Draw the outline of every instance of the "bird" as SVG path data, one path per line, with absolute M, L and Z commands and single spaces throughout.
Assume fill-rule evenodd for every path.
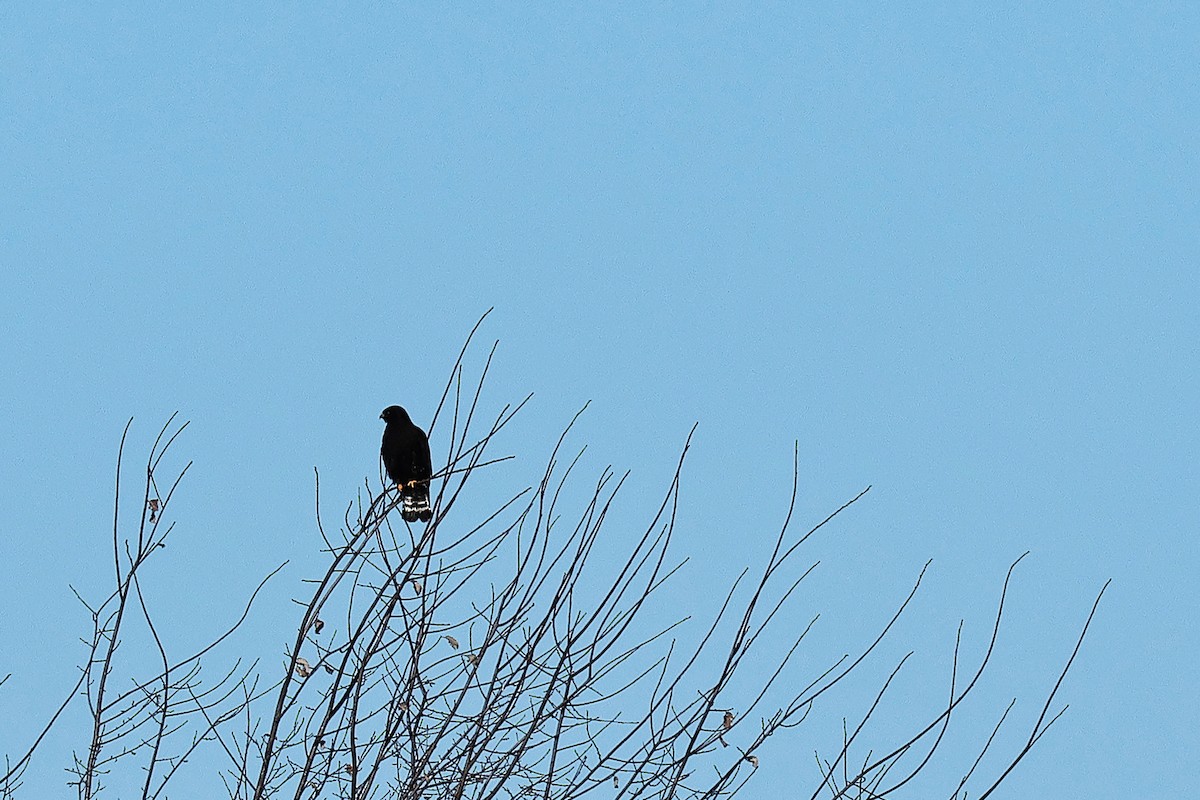
M 382 439 L 381 454 L 386 471 L 390 479 L 399 486 L 402 499 L 402 517 L 407 522 L 428 522 L 433 518 L 429 500 L 432 471 L 430 449 L 426 433 L 412 422 L 406 410 L 402 406 L 394 405 L 383 410 L 380 417 L 386 424 Z

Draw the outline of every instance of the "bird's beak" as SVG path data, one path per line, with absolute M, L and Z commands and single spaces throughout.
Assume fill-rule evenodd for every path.
M 381 413 L 379 416 L 379 417 L 381 420 L 384 419 L 384 415 Z

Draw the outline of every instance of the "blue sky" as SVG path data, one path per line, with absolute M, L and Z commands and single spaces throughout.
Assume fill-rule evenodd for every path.
M 1007 563 L 1031 549 L 1013 588 L 1013 614 L 987 696 L 965 714 L 983 729 L 1014 693 L 1030 722 L 1102 582 L 1114 582 L 1062 696 L 1072 709 L 1017 771 L 1002 796 L 1178 797 L 1195 782 L 1198 630 L 1197 305 L 1200 300 L 1200 13 L 1190 4 L 840 4 L 836 7 L 705 5 L 291 7 L 205 4 L 197 9 L 9 4 L 0 9 L 0 208 L 0 476 L 5 512 L 0 548 L 0 672 L 15 675 L 0 692 L 2 713 L 37 718 L 67 685 L 87 620 L 68 587 L 101 590 L 116 442 L 127 417 L 136 416 L 131 452 L 139 458 L 171 411 L 193 421 L 178 450 L 191 461 L 161 602 L 180 620 L 228 616 L 256 578 L 284 558 L 295 559 L 263 608 L 262 637 L 286 628 L 304 566 L 319 564 L 312 514 L 312 467 L 336 509 L 376 470 L 380 409 L 397 401 L 427 420 L 461 340 L 482 311 L 495 307 L 481 335 L 501 339 L 489 403 L 536 395 L 512 443 L 511 481 L 531 480 L 559 428 L 590 399 L 579 433 L 594 473 L 608 463 L 633 470 L 625 512 L 631 524 L 652 505 L 693 422 L 700 423 L 685 478 L 678 554 L 693 557 L 679 602 L 761 556 L 786 504 L 793 440 L 800 443 L 802 520 L 816 521 L 869 483 L 874 489 L 810 552 L 823 566 L 796 619 L 822 610 L 830 648 L 854 648 L 900 598 L 927 558 L 935 563 L 894 652 L 916 649 L 912 702 L 937 703 L 958 618 L 980 646 Z M 760 792 L 811 782 L 811 751 L 833 747 L 835 728 L 804 730 L 764 768 Z M 3 726 L 0 750 L 16 749 L 17 726 Z M 851 717 L 874 687 L 844 697 Z

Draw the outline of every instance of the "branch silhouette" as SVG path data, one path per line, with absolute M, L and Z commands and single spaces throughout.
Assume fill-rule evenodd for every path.
M 429 425 L 430 439 L 445 447 L 434 468 L 431 522 L 413 525 L 399 519 L 400 496 L 379 472 L 348 505 L 335 533 L 323 518 L 320 475 L 314 474 L 316 524 L 327 558 L 324 571 L 308 579 L 282 667 L 235 658 L 209 678 L 211 661 L 228 646 L 281 564 L 250 593 L 241 616 L 191 653 L 175 654 L 142 583 L 172 531 L 173 499 L 189 465 L 168 474 L 163 461 L 186 427 L 172 416 L 158 433 L 145 464 L 141 517 L 128 529 L 119 509 L 127 481 L 122 474 L 130 419 L 118 448 L 112 539 L 113 590 L 98 603 L 86 604 L 93 623 L 78 681 L 23 751 L 5 762 L 0 798 L 17 798 L 32 762 L 73 703 L 87 706 L 80 750 L 68 767 L 79 798 L 90 800 L 111 789 L 121 796 L 164 797 L 187 763 L 202 762 L 233 800 L 366 798 L 726 798 L 752 781 L 767 741 L 777 736 L 829 744 L 811 779 L 812 799 L 902 797 L 947 740 L 951 720 L 992 663 L 1012 577 L 1025 553 L 1008 566 L 985 653 L 967 677 L 960 675 L 961 622 L 956 635 L 945 702 L 907 721 L 908 733 L 890 744 L 867 746 L 872 721 L 912 653 L 896 660 L 865 711 L 830 742 L 809 724 L 811 711 L 878 655 L 917 595 L 928 563 L 858 651 L 796 660 L 821 615 L 797 612 L 797 590 L 818 566 L 801 560 L 805 543 L 863 499 L 869 486 L 800 535 L 793 534 L 799 479 L 798 445 L 793 448 L 792 486 L 763 564 L 742 570 L 722 591 L 716 612 L 691 636 L 688 613 L 657 622 L 670 605 L 663 588 L 679 578 L 687 559 L 673 556 L 683 474 L 696 428 L 688 432 L 657 510 L 636 530 L 614 530 L 608 519 L 628 477 L 607 467 L 588 483 L 580 474 L 584 447 L 569 447 L 586 405 L 567 422 L 533 482 L 481 511 L 470 491 L 513 463 L 502 436 L 533 395 L 488 412 L 485 394 L 497 343 L 491 344 L 477 374 L 466 368 L 486 312 L 466 337 Z M 1097 611 L 1105 584 L 1023 744 L 986 778 L 978 777 L 1002 727 L 1011 723 L 1011 703 L 947 794 L 955 800 L 979 783 L 979 798 L 989 797 L 1062 715 L 1051 710 Z M 132 659 L 119 647 L 131 625 L 142 630 L 148 651 Z M 601 555 L 601 534 L 624 547 L 619 559 Z M 781 655 L 769 655 L 761 644 L 782 637 Z

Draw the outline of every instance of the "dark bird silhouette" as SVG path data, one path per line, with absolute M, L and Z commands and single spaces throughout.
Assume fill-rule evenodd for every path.
M 432 471 L 430 450 L 427 436 L 424 431 L 413 423 L 404 408 L 394 405 L 385 409 L 379 417 L 387 423 L 382 438 L 381 454 L 387 474 L 400 488 L 402 499 L 402 517 L 407 522 L 427 522 L 433 517 L 429 500 Z

